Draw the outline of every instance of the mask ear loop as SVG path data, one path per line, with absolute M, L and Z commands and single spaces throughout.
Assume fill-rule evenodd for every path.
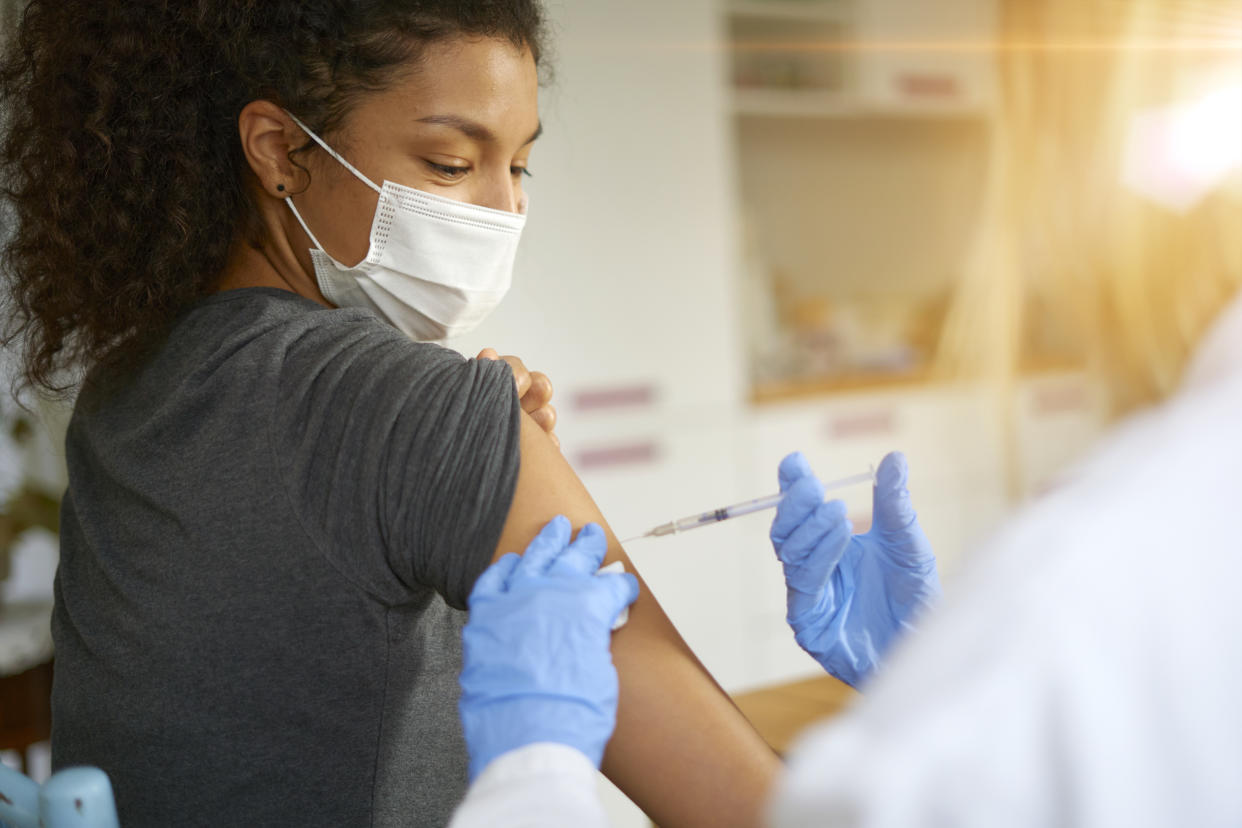
M 284 110 L 294 122 L 301 129 L 327 153 L 373 190 L 382 195 L 382 188 L 378 186 L 329 146 L 295 116 L 286 110 Z
M 374 183 L 328 145 L 299 119 L 287 110 L 283 110 L 294 122 L 307 135 L 334 159 L 340 163 L 356 177 L 377 193 L 383 195 L 382 189 Z M 287 195 L 284 200 L 307 235 L 318 250 L 331 258 L 298 211 L 292 200 L 292 195 Z
M 302 217 L 294 204 L 291 195 L 284 198 L 285 202 L 289 207 L 300 225 L 317 249 L 322 253 L 328 255 L 323 247 L 308 226 Z

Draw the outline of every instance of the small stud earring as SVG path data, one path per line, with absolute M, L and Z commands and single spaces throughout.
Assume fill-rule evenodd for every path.
M 284 192 L 285 190 L 285 185 L 283 184 L 278 184 L 276 189 L 280 192 Z

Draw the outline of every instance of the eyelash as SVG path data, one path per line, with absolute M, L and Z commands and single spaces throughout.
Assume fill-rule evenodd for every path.
M 464 166 L 458 166 L 444 165 L 432 162 L 427 162 L 433 169 L 449 178 L 456 179 L 460 177 L 470 170 L 470 167 Z M 515 177 L 524 176 L 530 178 L 534 175 L 527 167 L 510 167 L 511 174 Z

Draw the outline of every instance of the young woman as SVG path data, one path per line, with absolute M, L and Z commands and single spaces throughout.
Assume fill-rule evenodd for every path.
M 429 342 L 475 325 L 505 292 L 524 219 L 522 182 L 540 126 L 537 103 L 543 25 L 537 0 L 354 0 L 31 1 L 0 72 L 5 122 L 2 174 L 17 221 L 4 258 L 11 319 L 7 342 L 23 347 L 28 382 L 48 390 L 80 390 L 67 442 L 70 485 L 65 497 L 55 616 L 54 763 L 99 765 L 112 776 L 124 825 L 249 824 L 444 824 L 466 786 L 466 758 L 456 711 L 462 608 L 476 578 L 498 554 L 521 550 L 551 516 L 564 512 L 578 525 L 603 519 L 543 428 L 554 421 L 540 376 L 516 375 L 534 389 L 521 400 L 505 361 L 467 360 Z M 613 649 L 621 683 L 617 731 L 602 767 L 662 825 L 750 823 L 777 760 L 699 665 L 645 587 Z M 608 559 L 627 560 L 610 532 Z

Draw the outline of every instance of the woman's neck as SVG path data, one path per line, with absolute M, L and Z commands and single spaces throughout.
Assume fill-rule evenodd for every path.
M 234 245 L 223 273 L 217 284 L 217 291 L 223 291 L 253 287 L 270 287 L 289 291 L 310 299 L 328 307 L 334 307 L 323 296 L 314 280 L 295 258 L 290 250 L 275 250 L 266 242 L 258 248 L 240 240 Z

